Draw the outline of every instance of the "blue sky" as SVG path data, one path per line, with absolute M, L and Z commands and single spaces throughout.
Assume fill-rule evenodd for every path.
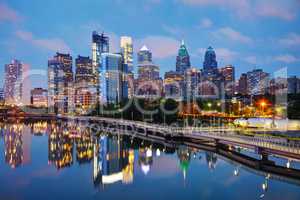
M 146 0 L 42 0 L 0 0 L 0 85 L 3 85 L 3 78 L 4 64 L 9 63 L 11 59 L 16 58 L 29 65 L 34 74 L 47 70 L 47 60 L 58 51 L 71 53 L 74 59 L 78 54 L 86 56 L 91 54 L 91 34 L 93 30 L 103 31 L 110 36 L 111 51 L 118 51 L 119 37 L 123 35 L 133 36 L 135 52 L 145 43 L 152 50 L 154 57 L 154 62 L 160 66 L 162 76 L 165 71 L 175 70 L 175 59 L 181 40 L 184 39 L 191 57 L 191 62 L 194 67 L 202 68 L 204 50 L 210 45 L 215 48 L 219 65 L 221 67 L 227 64 L 235 65 L 237 76 L 255 68 L 262 68 L 266 71 L 272 73 L 286 66 L 290 75 L 300 75 L 300 0 L 294 0 Z M 39 75 L 32 75 L 32 86 L 47 86 L 47 77 Z

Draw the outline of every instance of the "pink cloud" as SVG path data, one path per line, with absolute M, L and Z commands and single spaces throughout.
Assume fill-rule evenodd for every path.
M 283 0 L 239 0 L 186 0 L 179 0 L 183 3 L 192 6 L 213 6 L 224 9 L 229 9 L 233 12 L 240 17 L 246 17 L 250 18 L 257 17 L 274 17 L 279 18 L 285 20 L 290 20 L 295 19 L 297 11 L 299 8 L 299 0 L 291 0 L 287 1 Z
M 299 61 L 300 59 L 292 55 L 288 54 L 283 54 L 285 55 L 280 55 L 275 57 L 274 59 L 277 61 L 279 61 L 285 63 L 293 63 Z
M 136 40 L 136 52 L 144 45 L 146 45 L 152 52 L 154 58 L 156 58 L 160 59 L 176 55 L 177 53 L 177 51 L 180 45 L 180 41 L 177 40 L 170 37 L 160 36 L 149 36 L 144 38 Z
M 214 34 L 216 37 L 223 38 L 225 37 L 233 41 L 244 43 L 248 43 L 248 44 L 252 42 L 252 39 L 249 37 L 229 27 L 224 27 L 218 30 Z
M 0 4 L 0 22 L 3 21 L 13 22 L 17 22 L 21 20 L 21 16 L 14 10 L 6 5 L 7 4 L 1 3 Z
M 52 51 L 56 51 L 68 53 L 72 51 L 71 50 L 70 48 L 62 39 L 58 38 L 51 38 L 45 39 L 37 38 L 30 32 L 19 30 L 17 31 L 16 32 L 16 36 L 22 40 L 26 41 L 37 47 L 48 50 Z
M 289 33 L 286 37 L 279 39 L 280 44 L 284 45 L 285 46 L 299 46 L 300 44 L 300 35 L 296 33 Z

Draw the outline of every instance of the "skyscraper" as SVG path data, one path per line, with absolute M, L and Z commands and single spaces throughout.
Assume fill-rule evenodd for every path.
M 243 95 L 247 95 L 248 93 L 248 85 L 247 74 L 244 73 L 242 74 L 241 75 L 238 82 L 238 92 Z
M 193 67 L 186 70 L 184 74 L 184 81 L 183 96 L 185 100 L 193 100 L 198 94 L 198 85 L 200 81 L 201 77 L 200 69 L 199 71 L 198 69 Z
M 126 73 L 126 67 L 123 63 L 122 55 L 120 54 L 106 53 L 102 53 L 101 58 L 102 60 L 101 65 L 100 78 L 101 76 L 100 85 L 100 100 L 101 104 L 114 104 L 119 103 L 123 100 L 128 97 L 128 89 L 126 81 L 124 78 L 124 74 Z
M 96 105 L 97 95 L 97 89 L 95 86 L 96 81 L 96 77 L 94 73 L 93 75 L 92 60 L 88 57 L 80 56 L 80 55 L 76 58 L 75 63 L 76 67 L 75 80 L 75 104 L 76 112 L 82 114 L 89 112 L 91 108 L 92 108 Z
M 48 105 L 51 112 L 62 114 L 72 113 L 74 106 L 74 97 L 73 99 L 74 93 L 73 77 L 72 64 L 72 56 L 69 54 L 56 53 L 54 57 L 48 61 Z
M 128 97 L 129 99 L 133 97 L 134 91 L 134 87 L 133 83 L 134 79 L 133 68 L 133 45 L 132 38 L 127 36 L 122 36 L 120 40 L 120 46 L 124 64 L 127 65 L 127 69 L 128 73 L 126 79 L 127 77 L 128 87 Z
M 23 84 L 23 64 L 18 60 L 12 60 L 11 64 L 6 64 L 5 67 L 5 73 L 4 92 L 4 96 L 6 104 L 20 105 L 22 104 Z
M 230 65 L 228 65 L 220 69 L 220 72 L 222 76 L 224 82 L 225 94 L 229 96 L 233 96 L 235 91 L 235 70 L 234 66 Z
M 216 60 L 216 54 L 213 48 L 211 46 L 206 50 L 205 55 L 203 66 L 204 73 L 207 74 L 212 72 L 217 69 L 218 65 L 218 64 Z
M 162 81 L 159 76 L 159 66 L 156 65 L 152 63 L 152 54 L 150 50 L 144 45 L 140 50 L 138 53 L 138 77 L 135 83 L 135 89 L 136 95 L 143 96 L 148 95 L 146 96 L 153 95 L 160 95 L 162 91 L 162 85 L 163 85 Z
M 191 64 L 190 63 L 190 58 L 186 47 L 184 42 L 183 40 L 179 49 L 178 54 L 176 58 L 176 71 L 182 74 L 184 74 L 186 70 L 190 68 Z
M 248 94 L 253 95 L 262 95 L 266 93 L 267 89 L 269 86 L 269 74 L 265 72 L 261 69 L 254 69 L 254 70 L 247 72 L 247 78 Z
M 101 61 L 101 53 L 108 53 L 109 51 L 109 37 L 104 35 L 104 33 L 100 34 L 97 33 L 99 32 L 94 31 L 92 34 L 92 62 L 93 70 L 92 70 L 94 74 L 98 73 L 98 69 Z
M 100 84 L 102 83 L 98 82 L 101 80 L 100 74 L 101 62 L 101 54 L 104 53 L 108 53 L 109 51 L 109 37 L 104 35 L 104 33 L 100 34 L 98 32 L 94 31 L 93 30 L 92 37 L 92 71 L 96 78 L 95 86 L 97 90 L 96 102 L 99 103 L 100 93 L 101 93 L 100 88 Z
M 146 45 L 144 45 L 139 51 L 137 55 L 138 57 L 138 62 L 139 64 L 145 62 L 150 62 L 151 64 L 152 60 L 152 54 L 150 50 L 148 49 Z
M 164 78 L 164 89 L 165 97 L 167 98 L 171 98 L 178 101 L 182 100 L 183 94 L 182 96 L 183 90 L 182 92 L 183 85 L 182 87 L 184 78 L 182 74 L 178 72 L 172 71 L 168 71 L 170 72 L 166 72 Z
M 133 70 L 133 45 L 132 38 L 127 36 L 122 36 L 120 40 L 120 44 L 121 52 L 123 56 L 124 64 L 126 64 L 128 69 L 128 72 L 132 72 Z
M 4 92 L 3 88 L 0 88 L 0 104 L 4 103 Z
M 300 79 L 296 76 L 292 76 L 287 78 L 288 88 L 288 93 L 291 94 L 295 94 L 300 93 Z

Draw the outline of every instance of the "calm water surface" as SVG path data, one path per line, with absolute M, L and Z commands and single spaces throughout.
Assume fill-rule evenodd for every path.
M 104 134 L 98 137 L 93 137 L 90 130 L 82 128 L 78 124 L 61 122 L 2 123 L 0 130 L 0 199 L 118 199 L 170 199 L 174 200 L 191 199 L 250 199 L 266 199 L 279 200 L 283 199 L 300 200 L 300 186 L 295 182 L 289 182 L 285 180 L 279 180 L 258 171 L 252 170 L 216 154 L 197 149 L 192 149 L 179 144 L 176 148 L 168 148 L 163 145 L 139 139 L 132 139 L 127 136 Z M 282 158 L 271 157 L 279 165 L 285 166 L 286 160 Z M 294 168 L 299 168 L 299 163 L 292 161 L 290 165 Z M 246 151 L 245 154 L 256 156 L 255 153 Z

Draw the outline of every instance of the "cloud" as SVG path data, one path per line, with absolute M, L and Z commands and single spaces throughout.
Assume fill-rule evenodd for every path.
M 18 22 L 23 18 L 17 13 L 18 12 L 9 7 L 5 4 L 4 3 L 0 3 L 0 22 L 2 21 L 15 22 L 13 23 Z
M 68 53 L 72 51 L 71 50 L 69 47 L 62 39 L 56 38 L 45 39 L 37 38 L 30 32 L 21 30 L 19 30 L 15 33 L 18 38 L 24 41 L 28 42 L 37 47 L 48 50 L 52 51 L 56 51 Z
M 288 54 L 283 54 L 285 55 L 280 55 L 275 57 L 274 60 L 285 63 L 291 63 L 298 62 L 300 59 L 292 55 Z
M 296 33 L 291 33 L 286 36 L 286 37 L 279 39 L 279 43 L 285 46 L 299 46 L 300 44 L 300 35 Z
M 295 19 L 297 11 L 299 8 L 299 0 L 292 0 L 288 1 L 282 0 L 275 0 L 277 1 L 271 0 L 225 0 L 227 1 L 221 0 L 179 0 L 187 5 L 194 6 L 212 6 L 224 9 L 228 9 L 234 13 L 238 16 L 243 18 L 246 17 L 250 18 L 257 17 L 272 17 L 279 18 L 285 20 L 290 20 Z
M 223 27 L 215 32 L 214 35 L 219 38 L 223 38 L 225 37 L 233 41 L 244 43 L 248 43 L 248 44 L 252 42 L 252 39 L 249 37 L 229 27 Z
M 244 62 L 245 61 L 251 64 L 257 64 L 257 57 L 255 56 L 248 56 L 244 58 Z
M 228 64 L 236 59 L 239 54 L 239 53 L 226 48 L 216 48 L 215 51 L 217 59 L 217 61 L 220 61 L 225 63 Z M 197 53 L 200 57 L 204 58 L 204 57 L 206 50 L 205 48 L 200 48 L 196 50 Z
M 200 23 L 200 28 L 210 28 L 213 24 L 213 22 L 208 18 L 203 18 Z
M 293 20 L 296 16 L 296 14 L 295 13 L 291 11 L 292 10 L 284 5 L 286 4 L 279 4 L 277 0 L 277 4 L 276 1 L 265 1 L 267 0 L 261 2 L 261 4 L 257 6 L 257 15 L 267 17 L 275 17 L 280 18 L 286 20 Z
M 135 42 L 135 48 L 136 46 L 135 52 L 136 52 L 144 45 L 145 45 L 149 48 L 152 53 L 154 58 L 161 59 L 176 55 L 177 53 L 177 51 L 180 45 L 180 41 L 177 40 L 173 38 L 164 36 L 148 36 L 146 37 L 141 39 L 137 39 Z

